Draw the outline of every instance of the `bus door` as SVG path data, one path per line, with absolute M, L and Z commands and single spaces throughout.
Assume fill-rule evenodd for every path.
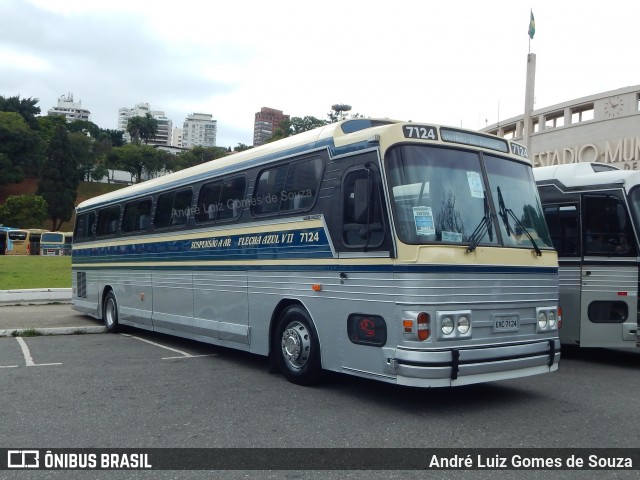
M 339 201 L 339 215 L 334 216 L 334 226 L 338 227 L 332 235 L 340 257 L 340 264 L 345 265 L 345 269 L 339 271 L 340 281 L 341 301 L 336 303 L 339 324 L 334 331 L 345 332 L 340 338 L 342 358 L 341 367 L 348 370 L 379 375 L 384 355 L 383 350 L 389 338 L 390 344 L 394 342 L 394 278 L 392 270 L 380 270 L 375 267 L 389 264 L 388 259 L 392 254 L 392 245 L 388 217 L 385 212 L 385 204 L 380 172 L 376 163 L 363 161 L 363 155 L 353 159 L 351 165 L 343 165 Z M 358 268 L 353 267 L 354 263 L 358 264 Z
M 607 194 L 584 194 L 582 198 L 583 246 L 583 260 L 581 270 L 582 289 L 581 300 L 581 312 L 580 345 L 584 347 L 614 347 L 635 346 L 637 322 L 638 280 L 637 244 L 627 208 L 621 193 L 614 191 Z
M 562 310 L 562 327 L 559 332 L 562 344 L 575 345 L 580 344 L 582 273 L 581 239 L 580 230 L 580 197 L 569 198 L 557 198 L 553 203 L 543 205 L 544 213 L 553 245 L 558 254 L 559 268 L 559 299 Z

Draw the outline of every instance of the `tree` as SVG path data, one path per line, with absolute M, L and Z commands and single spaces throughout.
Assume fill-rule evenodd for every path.
M 63 222 L 70 220 L 74 209 L 78 183 L 78 169 L 72 146 L 66 129 L 62 126 L 57 126 L 49 145 L 46 161 L 42 171 L 42 177 L 39 183 L 37 194 L 42 196 L 47 201 L 49 217 L 52 221 L 52 230 L 58 230 Z
M 44 143 L 38 134 L 33 130 L 29 126 L 20 114 L 15 112 L 0 112 L 0 185 L 8 183 L 18 183 L 27 175 L 38 175 L 44 158 Z
M 327 121 L 311 116 L 307 116 L 303 117 L 293 117 L 290 119 L 283 120 L 276 128 L 273 135 L 267 142 L 271 142 L 294 135 L 326 125 Z
M 243 143 L 238 143 L 236 147 L 233 148 L 234 153 L 235 152 L 239 152 L 247 150 L 253 148 L 252 146 L 247 145 Z
M 146 113 L 145 117 L 136 116 L 129 118 L 127 125 L 127 131 L 130 135 L 132 139 L 132 143 L 139 145 L 143 139 L 146 146 L 147 142 L 154 138 L 158 131 L 158 122 L 150 113 Z
M 189 150 L 179 153 L 177 157 L 177 161 L 176 170 L 187 168 L 226 156 L 228 152 L 226 148 L 222 147 L 210 147 L 196 146 Z
M 33 130 L 37 130 L 39 126 L 36 115 L 40 114 L 41 109 L 35 105 L 40 101 L 34 98 L 20 99 L 19 96 L 7 97 L 0 96 L 0 111 L 18 113 Z
M 167 152 L 145 145 L 139 145 L 129 144 L 111 151 L 116 157 L 117 165 L 124 170 L 130 173 L 134 178 L 136 183 L 142 182 L 142 178 L 145 173 L 150 177 L 156 176 L 159 172 L 166 168 L 168 160 L 167 155 L 172 155 Z M 111 161 L 116 160 L 112 157 Z
M 48 205 L 44 198 L 36 195 L 25 194 L 23 195 L 12 195 L 8 197 L 4 205 L 0 205 L 0 224 L 22 228 L 41 228 L 44 221 L 47 217 L 48 213 L 47 209 Z

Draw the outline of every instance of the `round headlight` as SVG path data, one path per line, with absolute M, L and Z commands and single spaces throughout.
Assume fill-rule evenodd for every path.
M 556 328 L 557 323 L 557 319 L 556 315 L 554 311 L 550 311 L 549 314 L 548 319 L 550 328 Z
M 541 311 L 538 315 L 538 322 L 539 328 L 543 329 L 547 327 L 548 320 L 547 316 L 545 312 Z
M 452 318 L 448 316 L 442 318 L 441 323 L 441 330 L 444 335 L 450 335 L 454 330 L 454 323 Z
M 465 334 L 469 332 L 470 328 L 470 322 L 469 318 L 465 316 L 461 316 L 460 318 L 459 316 L 457 328 L 459 333 L 464 335 Z

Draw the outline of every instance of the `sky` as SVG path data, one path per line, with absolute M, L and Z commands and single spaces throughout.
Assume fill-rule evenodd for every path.
M 118 109 L 148 102 L 152 110 L 162 111 L 179 128 L 189 113 L 210 113 L 218 124 L 217 146 L 252 145 L 254 115 L 262 107 L 278 108 L 293 117 L 310 115 L 324 119 L 334 103 L 350 104 L 353 112 L 367 117 L 417 121 L 478 129 L 524 113 L 527 54 L 531 51 L 537 58 L 534 110 L 606 91 L 640 84 L 638 21 L 640 17 L 640 2 L 583 0 L 477 1 L 405 0 L 401 2 L 326 0 L 319 2 L 280 0 L 257 0 L 168 2 L 141 0 L 0 0 L 0 96 L 38 99 L 42 115 L 57 104 L 59 96 L 69 94 L 91 112 L 90 120 L 102 128 L 116 129 Z M 535 15 L 536 31 L 533 40 L 528 37 L 530 10 Z

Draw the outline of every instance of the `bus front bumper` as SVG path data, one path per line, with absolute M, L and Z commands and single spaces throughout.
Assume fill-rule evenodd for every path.
M 482 346 L 428 350 L 400 347 L 395 349 L 394 359 L 387 358 L 387 373 L 395 374 L 397 384 L 422 387 L 429 386 L 454 386 L 515 378 L 557 371 L 560 358 L 560 342 L 558 338 L 496 346 Z

